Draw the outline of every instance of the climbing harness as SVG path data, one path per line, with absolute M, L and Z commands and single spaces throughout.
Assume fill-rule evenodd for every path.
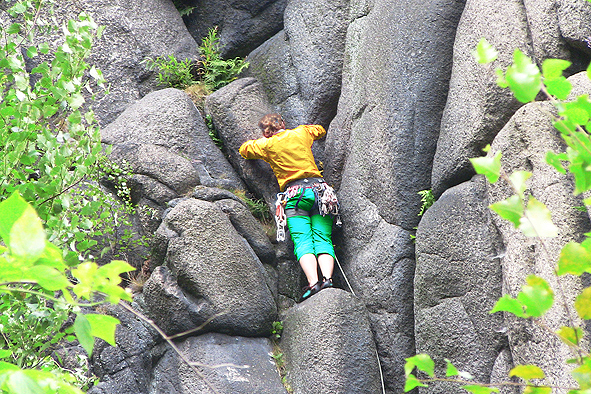
M 339 203 L 333 188 L 326 183 L 322 178 L 304 178 L 289 183 L 285 191 L 277 194 L 275 218 L 277 229 L 277 241 L 285 241 L 285 228 L 288 216 L 308 215 L 308 212 L 297 207 L 302 198 L 305 189 L 313 189 L 318 205 L 317 209 L 320 215 L 325 216 L 329 214 L 336 216 L 336 225 L 340 227 L 342 223 L 339 212 Z M 301 193 L 293 209 L 289 208 L 287 214 L 285 207 L 289 199 L 294 197 Z

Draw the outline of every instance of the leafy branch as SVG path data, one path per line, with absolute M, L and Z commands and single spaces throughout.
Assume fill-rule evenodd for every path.
M 474 383 L 470 374 L 458 371 L 448 359 L 445 378 L 435 376 L 433 360 L 427 354 L 420 354 L 406 359 L 405 371 L 406 377 L 405 392 L 432 382 L 447 382 L 460 384 L 463 389 L 473 394 L 488 394 L 499 391 L 499 387 L 508 386 L 524 387 L 524 394 L 550 394 L 553 389 L 568 390 L 568 394 L 586 394 L 591 392 L 591 355 L 581 347 L 584 334 L 583 329 L 577 325 L 569 307 L 560 277 L 568 274 L 578 276 L 591 272 L 591 233 L 587 233 L 581 243 L 571 241 L 562 248 L 554 272 L 561 302 L 569 324 L 554 332 L 539 320 L 553 307 L 555 300 L 554 291 L 545 279 L 535 275 L 529 275 L 516 298 L 506 294 L 497 301 L 490 313 L 502 312 L 512 314 L 519 318 L 532 320 L 544 329 L 549 331 L 574 351 L 576 358 L 566 362 L 579 365 L 570 372 L 579 387 L 567 387 L 532 384 L 532 380 L 540 380 L 546 377 L 542 369 L 535 365 L 517 365 L 509 373 L 509 377 L 517 377 L 525 382 Z M 575 196 L 591 190 L 591 136 L 588 131 L 591 126 L 591 103 L 587 95 L 581 95 L 572 101 L 567 101 L 573 86 L 562 74 L 572 63 L 559 59 L 546 59 L 542 65 L 542 71 L 525 55 L 518 48 L 513 55 L 513 63 L 505 70 L 496 68 L 497 84 L 512 91 L 517 100 L 524 103 L 533 102 L 541 92 L 557 109 L 557 115 L 550 114 L 554 126 L 560 133 L 567 146 L 566 152 L 559 153 L 547 152 L 546 162 L 562 174 L 571 173 L 575 182 Z M 544 239 L 558 236 L 558 229 L 552 221 L 550 210 L 527 191 L 526 181 L 533 175 L 529 171 L 517 171 L 507 175 L 501 168 L 501 152 L 490 152 L 489 145 L 485 150 L 489 155 L 470 159 L 476 172 L 483 175 L 492 185 L 502 178 L 510 185 L 514 195 L 490 205 L 490 209 L 509 222 L 526 236 L 538 239 L 542 246 L 545 254 L 550 255 Z M 591 320 L 591 287 L 587 287 L 576 298 L 573 306 L 580 320 Z M 483 38 L 472 54 L 479 63 L 487 64 L 496 60 L 498 52 Z M 412 372 L 416 369 L 428 375 L 427 379 L 420 379 Z M 587 76 L 591 79 L 591 64 L 587 70 Z M 584 199 L 585 205 L 591 205 L 591 199 Z

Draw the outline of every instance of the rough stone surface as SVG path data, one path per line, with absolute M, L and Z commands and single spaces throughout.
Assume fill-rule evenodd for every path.
M 304 103 L 298 93 L 298 78 L 297 71 L 293 64 L 291 56 L 291 49 L 284 29 L 275 35 L 249 54 L 248 58 L 250 63 L 249 67 L 244 73 L 244 77 L 254 77 L 263 85 L 270 104 L 274 107 L 272 112 L 280 112 L 288 125 L 305 124 L 305 116 Z M 259 118 L 266 114 L 261 111 Z
M 330 126 L 325 146 L 325 177 L 337 186 L 343 220 L 343 234 L 335 243 L 341 247 L 338 256 L 355 291 L 368 307 L 389 393 L 402 392 L 404 384 L 403 359 L 414 354 L 414 320 L 412 311 L 414 264 L 414 249 L 409 233 L 417 225 L 420 202 L 418 191 L 430 188 L 430 170 L 450 77 L 452 41 L 465 2 L 432 0 L 417 7 L 414 1 L 378 2 L 352 1 L 350 22 L 347 33 L 342 88 L 337 114 Z
M 275 258 L 275 251 L 269 239 L 269 237 L 265 232 L 260 223 L 243 204 L 229 199 L 224 199 L 216 202 L 219 208 L 228 215 L 232 224 L 238 233 L 247 240 L 249 244 L 262 262 L 266 264 L 274 265 L 278 264 Z
M 256 77 L 266 88 L 271 103 L 284 115 L 288 127 L 294 127 L 300 124 L 320 124 L 327 128 L 335 114 L 340 91 L 346 32 L 349 19 L 349 0 L 342 0 L 330 2 L 315 0 L 297 0 L 288 2 L 285 12 L 285 29 L 248 56 L 251 66 L 245 75 Z
M 283 14 L 288 0 L 265 0 L 261 1 L 253 0 L 244 1 L 226 0 L 186 0 L 182 3 L 194 8 L 190 14 L 183 17 L 189 31 L 196 41 L 200 44 L 211 28 L 218 26 L 218 34 L 221 52 L 223 58 L 243 57 L 283 28 Z
M 122 1 L 104 0 L 68 0 L 55 3 L 55 15 L 64 21 L 77 16 L 80 12 L 84 11 L 93 16 L 97 24 L 105 27 L 102 38 L 94 43 L 91 55 L 88 62 L 102 71 L 105 78 L 111 85 L 109 95 L 99 95 L 98 100 L 92 105 L 102 127 L 110 123 L 129 105 L 157 88 L 155 74 L 147 69 L 141 62 L 148 57 L 155 58 L 162 55 L 166 56 L 173 54 L 178 59 L 197 59 L 197 44 L 189 33 L 171 0 Z M 61 44 L 54 41 L 55 45 Z
M 502 293 L 502 274 L 499 256 L 503 254 L 503 245 L 492 221 L 486 198 L 485 178 L 477 177 L 472 180 L 447 190 L 427 211 L 419 224 L 416 237 L 416 269 L 414 282 L 415 290 L 415 336 L 417 353 L 428 353 L 438 364 L 438 375 L 445 375 L 445 358 L 449 358 L 458 369 L 470 372 L 478 382 L 490 382 L 493 368 L 501 350 L 508 347 L 507 338 L 502 334 L 504 322 L 502 314 L 488 314 Z M 421 393 L 454 392 L 454 384 L 430 384 L 428 388 L 420 388 Z
M 270 394 L 276 394 L 287 393 L 283 386 L 274 361 L 272 357 L 273 348 L 269 338 L 256 338 L 234 337 L 216 333 L 211 333 L 189 338 L 179 343 L 179 349 L 191 361 L 205 366 L 197 366 L 198 374 L 183 362 L 175 352 L 168 350 L 158 362 L 154 369 L 154 376 L 148 394 L 161 394 L 202 393 L 213 392 L 212 388 L 220 393 L 235 394 L 249 394 L 253 393 Z
M 117 347 L 113 347 L 102 341 L 97 341 L 93 354 L 93 373 L 99 377 L 100 383 L 89 390 L 88 394 L 130 394 L 147 393 L 150 382 L 149 378 L 155 356 L 153 350 L 160 339 L 156 331 L 147 326 L 132 314 L 119 306 L 109 307 L 108 313 L 120 320 L 121 324 L 117 327 L 115 336 Z M 133 307 L 138 309 L 138 305 L 134 303 Z
M 207 97 L 206 102 L 206 112 L 211 115 L 215 127 L 224 144 L 224 151 L 231 163 L 248 186 L 251 191 L 264 198 L 267 203 L 274 209 L 274 205 L 279 186 L 269 164 L 261 160 L 246 160 L 241 157 L 238 150 L 242 143 L 250 139 L 255 139 L 263 137 L 258 126 L 258 121 L 265 114 L 274 112 L 268 101 L 263 85 L 253 78 L 242 78 L 222 88 Z
M 199 112 L 186 94 L 180 90 L 169 88 L 151 93 L 130 107 L 107 127 L 102 130 L 102 143 L 114 145 L 114 153 L 118 160 L 125 160 L 132 168 L 133 172 L 150 177 L 174 192 L 176 196 L 186 193 L 197 184 L 238 189 L 244 189 L 244 185 L 219 149 L 215 145 L 209 136 L 207 127 Z M 168 198 L 170 194 L 152 182 L 140 183 L 146 179 L 136 177 L 135 182 L 141 185 L 144 191 L 150 193 L 144 196 L 160 203 L 164 198 Z
M 591 35 L 591 9 L 585 0 L 556 0 L 558 7 L 558 17 L 561 34 L 565 41 L 574 48 L 583 51 L 587 56 L 583 65 L 585 69 L 589 62 L 589 57 L 591 54 L 591 48 L 589 42 Z
M 574 186 L 571 178 L 560 174 L 545 162 L 546 150 L 564 151 L 564 144 L 557 131 L 553 128 L 547 113 L 553 110 L 549 102 L 527 104 L 515 114 L 494 140 L 491 153 L 499 150 L 503 151 L 502 167 L 508 173 L 520 170 L 530 171 L 533 175 L 528 181 L 529 190 L 532 196 L 546 205 L 552 214 L 552 220 L 558 228 L 558 237 L 544 239 L 543 247 L 539 240 L 525 237 L 508 222 L 493 216 L 496 225 L 501 233 L 506 252 L 502 259 L 504 292 L 514 296 L 520 291 L 528 275 L 534 274 L 547 280 L 553 289 L 558 289 L 554 268 L 561 248 L 569 241 L 581 241 L 584 233 L 591 228 L 588 215 L 573 208 L 582 205 L 581 197 L 573 195 Z M 572 356 L 570 350 L 549 332 L 530 322 L 507 315 L 506 322 L 513 361 L 517 364 L 536 364 L 543 369 L 547 377 L 544 384 L 563 385 L 573 384 L 565 361 Z M 568 324 L 561 300 L 541 318 L 542 324 L 554 331 Z M 560 278 L 568 306 L 573 304 L 574 298 L 582 288 L 580 278 L 567 275 Z M 496 202 L 512 194 L 507 185 L 499 182 L 489 187 L 489 202 Z M 576 317 L 576 312 L 572 309 L 569 315 Z
M 213 319 L 206 325 L 205 330 L 245 336 L 264 336 L 269 334 L 272 323 L 277 317 L 277 308 L 270 289 L 274 287 L 261 263 L 246 241 L 236 232 L 229 219 L 215 203 L 193 199 L 186 199 L 177 204 L 165 217 L 157 233 L 168 239 L 165 263 L 167 267 L 154 272 L 144 287 L 144 295 L 147 311 L 153 320 L 170 335 L 200 326 L 208 319 Z
M 497 77 L 491 67 L 483 67 L 474 60 L 472 53 L 482 36 L 499 51 L 499 56 L 494 65 L 504 69 L 511 64 L 513 51 L 518 48 L 531 58 L 533 50 L 528 32 L 527 17 L 522 0 L 503 0 L 492 3 L 485 0 L 468 0 L 458 27 L 457 37 L 454 46 L 453 66 L 448 98 L 441 124 L 441 130 L 433 163 L 432 188 L 436 198 L 446 189 L 471 178 L 474 173 L 469 158 L 483 155 L 481 149 L 491 142 L 495 136 L 521 104 L 513 96 L 509 89 L 503 89 L 496 85 Z
M 283 320 L 284 329 L 280 345 L 284 352 L 287 365 L 287 379 L 296 394 L 343 393 L 381 393 L 380 375 L 375 346 L 369 324 L 367 311 L 361 302 L 349 293 L 339 289 L 326 289 L 290 309 Z

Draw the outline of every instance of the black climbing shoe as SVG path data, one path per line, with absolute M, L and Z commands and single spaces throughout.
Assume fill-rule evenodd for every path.
M 328 279 L 323 277 L 323 281 L 320 287 L 320 290 L 324 290 L 322 289 L 333 287 L 333 285 L 332 278 L 328 278 Z
M 300 302 L 304 301 L 305 300 L 320 291 L 322 285 L 322 281 L 318 281 L 317 283 L 311 286 L 306 286 L 302 289 L 303 293 L 299 301 Z

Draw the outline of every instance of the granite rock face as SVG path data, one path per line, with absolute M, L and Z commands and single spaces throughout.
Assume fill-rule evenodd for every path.
M 270 340 L 266 338 L 249 338 L 232 336 L 216 333 L 210 333 L 195 337 L 191 337 L 179 343 L 179 348 L 183 355 L 191 362 L 198 363 L 197 372 L 181 360 L 178 354 L 170 350 L 166 351 L 155 366 L 153 379 L 148 394 L 168 393 L 172 394 L 213 392 L 212 388 L 221 393 L 249 394 L 253 393 L 272 394 L 288 393 L 282 384 L 272 356 L 273 349 Z
M 489 314 L 488 312 L 502 295 L 502 270 L 499 262 L 504 252 L 500 236 L 494 224 L 488 206 L 485 181 L 482 176 L 474 179 L 447 190 L 425 214 L 417 230 L 416 269 L 414 281 L 415 325 L 417 353 L 427 353 L 438 362 L 438 375 L 445 372 L 443 360 L 449 358 L 459 370 L 468 371 L 480 382 L 491 382 L 496 360 L 502 351 L 509 348 L 504 328 L 503 314 Z M 454 385 L 440 383 L 431 385 L 425 392 L 454 392 Z
M 158 231 L 158 236 L 165 239 L 167 244 L 164 265 L 155 271 L 145 285 L 143 292 L 148 315 L 169 335 L 176 334 L 204 325 L 204 330 L 243 336 L 264 336 L 270 333 L 272 322 L 277 319 L 277 307 L 271 292 L 272 285 L 262 264 L 247 242 L 235 230 L 228 217 L 215 203 L 193 199 L 186 199 L 174 207 L 165 217 Z
M 173 55 L 179 60 L 190 59 L 197 59 L 198 53 L 197 44 L 190 34 L 171 0 L 127 1 L 99 0 L 80 0 L 74 1 L 66 0 L 55 3 L 55 14 L 60 22 L 64 22 L 84 12 L 91 15 L 97 24 L 105 27 L 102 37 L 94 43 L 88 62 L 102 71 L 105 78 L 110 85 L 109 94 L 98 93 L 97 101 L 93 103 L 93 109 L 102 127 L 115 120 L 128 106 L 158 88 L 155 73 L 148 70 L 143 62 L 146 58 Z M 62 42 L 52 40 L 52 45 L 58 45 Z
M 362 303 L 350 294 L 339 289 L 326 289 L 289 310 L 284 319 L 284 329 L 280 345 L 284 352 L 289 368 L 287 378 L 294 390 L 294 394 L 339 393 L 381 393 L 380 373 L 375 346 L 370 328 L 367 311 Z
M 246 1 L 224 0 L 184 0 L 179 3 L 191 10 L 189 14 L 182 17 L 188 29 L 194 40 L 201 44 L 203 38 L 207 36 L 209 30 L 217 26 L 221 54 L 224 58 L 243 57 L 247 55 L 265 41 L 283 28 L 284 12 L 288 0 L 266 0 L 262 1 L 250 0 Z

